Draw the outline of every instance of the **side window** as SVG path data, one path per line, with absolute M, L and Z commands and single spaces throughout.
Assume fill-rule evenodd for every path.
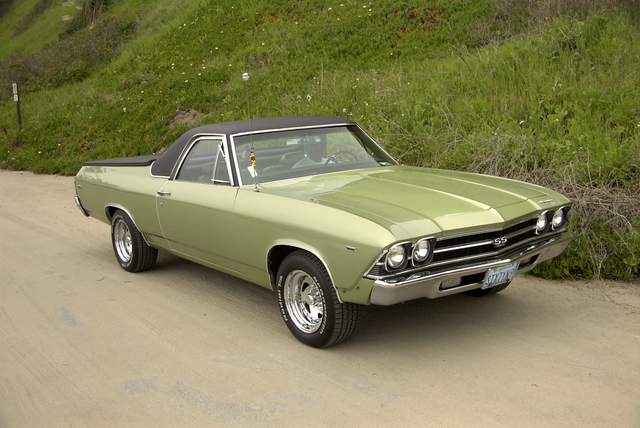
M 176 180 L 213 184 L 230 184 L 222 142 L 216 139 L 204 139 L 195 143 L 185 158 L 177 175 Z

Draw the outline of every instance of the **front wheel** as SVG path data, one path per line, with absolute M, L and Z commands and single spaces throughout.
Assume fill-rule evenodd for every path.
M 129 272 L 140 272 L 149 269 L 155 265 L 157 258 L 157 250 L 147 245 L 141 233 L 137 228 L 129 216 L 123 210 L 116 210 L 112 217 L 112 227 L 111 231 L 112 243 L 115 255 L 118 262 L 123 269 Z
M 282 317 L 292 334 L 303 343 L 310 346 L 320 348 L 332 346 L 345 340 L 355 333 L 360 316 L 361 309 L 359 305 L 340 302 L 330 277 L 323 264 L 315 256 L 303 251 L 296 251 L 285 258 L 278 271 L 276 281 L 276 288 L 277 298 Z

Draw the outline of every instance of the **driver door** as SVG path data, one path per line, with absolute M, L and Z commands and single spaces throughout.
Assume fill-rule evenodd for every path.
M 171 250 L 180 255 L 222 268 L 228 267 L 231 263 L 225 251 L 225 245 L 233 239 L 233 232 L 231 226 L 234 203 L 238 188 L 231 185 L 223 139 L 219 137 L 205 137 L 197 140 L 192 144 L 173 178 L 166 181 L 162 188 L 157 194 L 156 203 L 160 226 Z

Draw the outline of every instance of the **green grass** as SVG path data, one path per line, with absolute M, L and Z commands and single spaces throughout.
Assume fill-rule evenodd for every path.
M 31 12 L 42 0 L 20 0 L 15 2 L 7 15 L 1 19 L 0 32 L 0 59 L 12 55 L 33 52 L 53 43 L 57 40 L 58 34 L 62 32 L 65 27 L 65 20 L 74 16 L 77 11 L 71 2 L 51 1 L 52 5 L 40 13 L 30 16 Z
M 8 100 L 0 103 L 0 157 L 0 167 L 73 175 L 83 160 L 155 152 L 164 149 L 187 127 L 171 124 L 177 109 L 202 112 L 206 122 L 263 116 L 307 114 L 336 114 L 357 120 L 404 163 L 470 170 L 524 179 L 559 189 L 575 200 L 573 228 L 577 238 L 567 254 L 536 271 L 546 277 L 602 277 L 628 279 L 640 277 L 640 207 L 640 73 L 636 72 L 640 51 L 640 30 L 636 19 L 624 9 L 592 11 L 579 17 L 560 17 L 535 25 L 518 15 L 505 21 L 504 8 L 494 1 L 384 1 L 373 3 L 348 1 L 293 3 L 261 1 L 184 2 L 158 1 L 151 7 L 141 0 L 119 0 L 103 18 L 124 24 L 135 23 L 135 33 L 106 59 L 86 67 L 87 72 L 79 76 L 71 73 L 53 83 L 36 77 L 24 99 L 25 130 L 19 137 L 23 144 L 15 148 L 15 106 Z M 243 69 L 252 72 L 249 84 L 239 79 Z M 17 22 L 15 9 L 0 20 Z M 41 55 L 42 44 L 29 55 Z

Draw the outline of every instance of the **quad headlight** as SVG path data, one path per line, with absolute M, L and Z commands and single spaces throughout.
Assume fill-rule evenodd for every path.
M 420 264 L 425 262 L 431 257 L 432 253 L 432 246 L 431 241 L 427 238 L 423 238 L 416 242 L 413 247 L 412 252 L 412 259 L 414 264 Z
M 540 234 L 548 231 L 549 230 L 555 230 L 559 229 L 566 224 L 567 220 L 567 214 L 569 210 L 569 206 L 565 206 L 560 208 L 555 211 L 549 210 L 541 213 L 537 219 L 535 228 L 536 230 L 536 234 Z
M 405 264 L 407 258 L 407 254 L 405 248 L 403 244 L 397 244 L 392 246 L 387 253 L 385 262 L 388 269 L 397 269 L 401 267 Z
M 539 234 L 543 233 L 547 228 L 548 222 L 547 216 L 547 212 L 542 212 L 539 216 L 536 223 L 536 233 Z
M 554 214 L 552 218 L 551 223 L 552 229 L 558 229 L 563 226 L 566 222 L 566 217 L 567 211 L 565 207 L 558 209 Z

